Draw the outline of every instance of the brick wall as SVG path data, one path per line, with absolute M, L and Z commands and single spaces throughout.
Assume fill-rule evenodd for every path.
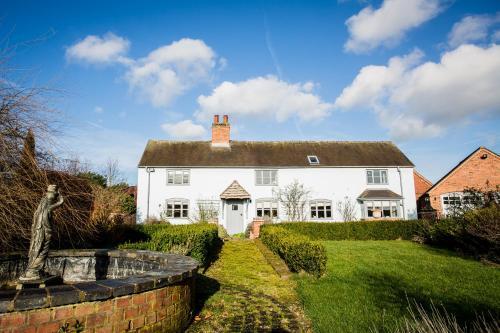
M 493 190 L 500 186 L 500 157 L 485 148 L 480 148 L 460 165 L 440 183 L 436 187 L 429 191 L 430 204 L 440 215 L 442 214 L 441 197 L 442 194 L 452 192 L 461 192 L 466 188 L 471 187 L 483 190 Z M 487 158 L 483 159 L 482 156 L 486 154 Z
M 415 191 L 417 201 L 423 194 L 427 192 L 427 191 L 432 185 L 433 184 L 416 171 L 414 171 L 414 175 Z
M 249 238 L 252 239 L 254 239 L 259 238 L 260 234 L 260 229 L 262 225 L 265 222 L 264 219 L 260 218 L 254 218 L 252 222 L 251 223 Z
M 192 305 L 194 294 L 194 278 L 189 278 L 179 283 L 142 293 L 129 295 L 102 301 L 88 302 L 71 305 L 17 312 L 0 314 L 0 332 L 5 333 L 29 332 L 34 333 L 55 333 L 62 327 L 68 324 L 68 332 L 74 332 L 77 320 L 85 332 L 97 333 L 140 332 L 182 332 L 190 322 Z

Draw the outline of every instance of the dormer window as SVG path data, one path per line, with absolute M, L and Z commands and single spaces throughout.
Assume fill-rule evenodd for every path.
M 307 157 L 310 165 L 316 165 L 320 164 L 318 157 L 315 155 L 308 155 Z

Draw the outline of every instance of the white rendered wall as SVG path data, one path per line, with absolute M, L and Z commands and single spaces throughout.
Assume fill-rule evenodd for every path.
M 170 198 L 181 198 L 189 200 L 190 216 L 194 216 L 197 200 L 218 200 L 221 193 L 235 180 L 251 194 L 251 201 L 248 206 L 248 212 L 245 216 L 246 223 L 251 222 L 256 215 L 255 203 L 257 199 L 273 197 L 273 186 L 256 186 L 255 181 L 255 168 L 179 168 L 190 170 L 190 185 L 167 185 L 167 179 L 166 170 L 175 168 L 155 167 L 154 172 L 150 173 L 149 204 L 149 217 L 159 217 L 166 200 Z M 388 185 L 367 185 L 366 168 L 317 168 L 272 168 L 278 171 L 278 186 L 282 187 L 297 180 L 310 190 L 310 199 L 327 199 L 332 201 L 332 220 L 318 220 L 321 221 L 342 221 L 335 207 L 337 201 L 343 201 L 346 196 L 356 203 L 356 215 L 359 220 L 362 216 L 360 203 L 356 199 L 365 189 L 388 189 L 401 195 L 400 174 L 397 168 L 377 168 L 388 170 Z M 417 217 L 413 172 L 413 168 L 400 168 L 403 190 L 405 218 L 410 219 Z M 146 218 L 147 207 L 148 177 L 145 167 L 139 167 L 138 172 L 138 179 L 137 222 L 141 224 Z M 174 224 L 190 223 L 189 219 L 168 219 Z M 225 226 L 225 220 L 219 212 L 219 221 Z M 281 219 L 287 219 L 280 208 L 279 213 Z

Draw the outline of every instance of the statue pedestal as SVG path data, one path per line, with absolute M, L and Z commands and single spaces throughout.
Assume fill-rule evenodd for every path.
M 62 279 L 58 276 L 48 276 L 39 279 L 33 280 L 18 280 L 16 287 L 17 290 L 32 288 L 44 288 L 51 285 L 62 284 Z

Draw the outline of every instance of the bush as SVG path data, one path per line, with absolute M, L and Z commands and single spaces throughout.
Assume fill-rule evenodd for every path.
M 327 260 L 325 247 L 320 243 L 312 241 L 306 236 L 295 233 L 276 225 L 263 225 L 261 229 L 260 236 L 261 241 L 273 252 L 281 257 L 285 262 L 292 272 L 300 272 L 301 270 L 319 277 L 325 273 Z
M 500 208 L 496 205 L 491 206 L 466 212 L 462 215 L 451 218 L 432 221 L 427 221 L 423 226 L 421 234 L 426 243 L 436 246 L 447 248 L 478 257 L 483 257 L 496 262 L 500 262 Z
M 220 244 L 220 239 L 218 236 L 218 229 L 216 225 L 208 224 L 172 225 L 163 225 L 137 225 L 129 234 L 129 238 L 136 243 L 129 243 L 121 244 L 118 248 L 125 249 L 136 249 L 158 251 L 182 254 L 190 256 L 198 260 L 202 266 L 208 266 L 211 260 L 218 251 Z
M 278 226 L 296 233 L 307 236 L 311 239 L 316 240 L 386 240 L 403 239 L 410 240 L 414 235 L 419 233 L 424 222 L 421 220 L 400 220 L 396 221 L 380 220 L 378 221 L 365 221 L 353 222 L 331 223 L 303 222 L 283 223 L 276 226 Z

